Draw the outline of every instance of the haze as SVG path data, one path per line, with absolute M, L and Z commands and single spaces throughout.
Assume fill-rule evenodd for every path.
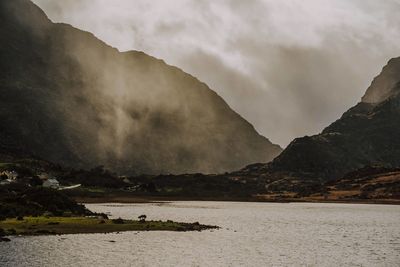
M 284 1 L 260 0 L 247 1 L 233 0 L 210 1 L 186 0 L 153 1 L 133 0 L 72 0 L 66 1 L 34 0 L 48 15 L 53 21 L 69 23 L 78 28 L 92 32 L 99 38 L 122 51 L 129 50 L 139 50 L 162 59 L 185 70 L 205 82 L 225 99 L 231 107 L 254 125 L 259 132 L 283 147 L 296 137 L 318 133 L 350 107 L 359 101 L 369 84 L 389 59 L 400 55 L 400 0 L 377 1 L 373 0 L 288 0 Z

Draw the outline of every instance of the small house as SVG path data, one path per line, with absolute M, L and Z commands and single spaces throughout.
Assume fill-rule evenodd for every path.
M 7 178 L 8 179 L 13 181 L 17 179 L 18 177 L 18 173 L 15 171 L 2 171 L 4 172 L 0 172 L 0 176 L 6 176 Z
M 60 184 L 57 179 L 53 178 L 49 179 L 48 179 L 43 182 L 43 187 L 51 188 L 56 189 L 58 189 L 60 186 Z

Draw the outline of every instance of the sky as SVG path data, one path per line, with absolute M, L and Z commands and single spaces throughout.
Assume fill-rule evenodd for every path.
M 296 137 L 316 134 L 338 118 L 349 108 L 359 102 L 371 82 L 390 58 L 400 56 L 400 0 L 195 0 L 66 0 L 62 1 L 48 0 L 32 0 L 40 6 L 54 22 L 63 22 L 93 33 L 100 39 L 121 51 L 138 50 L 162 59 L 168 64 L 177 66 L 206 83 L 215 91 L 237 112 L 254 125 L 258 132 L 283 147 Z

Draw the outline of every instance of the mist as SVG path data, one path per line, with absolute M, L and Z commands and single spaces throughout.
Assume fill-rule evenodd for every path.
M 249 164 L 260 162 L 269 162 L 281 152 L 281 148 L 257 133 L 253 126 L 230 108 L 223 99 L 198 79 L 176 67 L 167 64 L 163 61 L 138 51 L 121 52 L 95 37 L 92 33 L 80 30 L 68 24 L 51 22 L 40 8 L 26 0 L 13 0 L 4 4 L 1 52 L 7 60 L 2 61 L 5 75 L 1 103 L 2 109 L 7 111 L 3 120 L 20 118 L 0 134 L 2 138 L 12 135 L 26 152 L 47 160 L 75 168 L 90 168 L 101 165 L 120 174 L 211 173 L 221 173 L 240 169 Z
M 68 1 L 34 0 L 53 21 L 70 23 L 74 26 L 91 32 L 101 39 L 122 51 L 139 50 L 163 59 L 170 64 L 178 66 L 205 82 L 225 99 L 231 107 L 254 125 L 258 131 L 273 141 L 285 146 L 295 137 L 317 133 L 360 100 L 367 87 L 389 59 L 399 55 L 400 19 L 397 15 L 400 10 L 400 1 L 348 0 L 330 1 L 304 0 L 277 1 L 267 0 L 239 1 L 235 0 L 213 1 L 177 0 L 170 1 L 118 0 L 113 2 L 102 0 L 74 0 Z

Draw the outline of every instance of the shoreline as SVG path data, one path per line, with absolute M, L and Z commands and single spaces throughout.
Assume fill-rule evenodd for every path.
M 0 222 L 0 238 L 8 236 L 29 236 L 52 235 L 82 234 L 101 233 L 115 233 L 133 231 L 175 231 L 179 232 L 208 230 L 219 229 L 219 226 L 205 225 L 196 222 L 192 223 L 176 222 L 170 220 L 166 221 L 144 221 L 121 219 L 105 219 L 94 216 L 86 217 L 47 217 L 42 216 L 38 217 L 26 217 L 19 219 L 7 219 Z
M 400 199 L 351 199 L 347 200 L 341 199 L 333 200 L 335 199 L 329 199 L 325 200 L 316 198 L 294 198 L 272 199 L 267 199 L 259 197 L 238 198 L 232 197 L 233 198 L 225 197 L 176 197 L 154 196 L 106 196 L 102 197 L 73 197 L 74 200 L 79 203 L 90 204 L 112 203 L 133 204 L 157 203 L 160 202 L 187 201 L 204 201 L 227 202 L 244 202 L 267 203 L 321 203 L 344 204 L 366 204 L 389 205 L 400 205 Z

